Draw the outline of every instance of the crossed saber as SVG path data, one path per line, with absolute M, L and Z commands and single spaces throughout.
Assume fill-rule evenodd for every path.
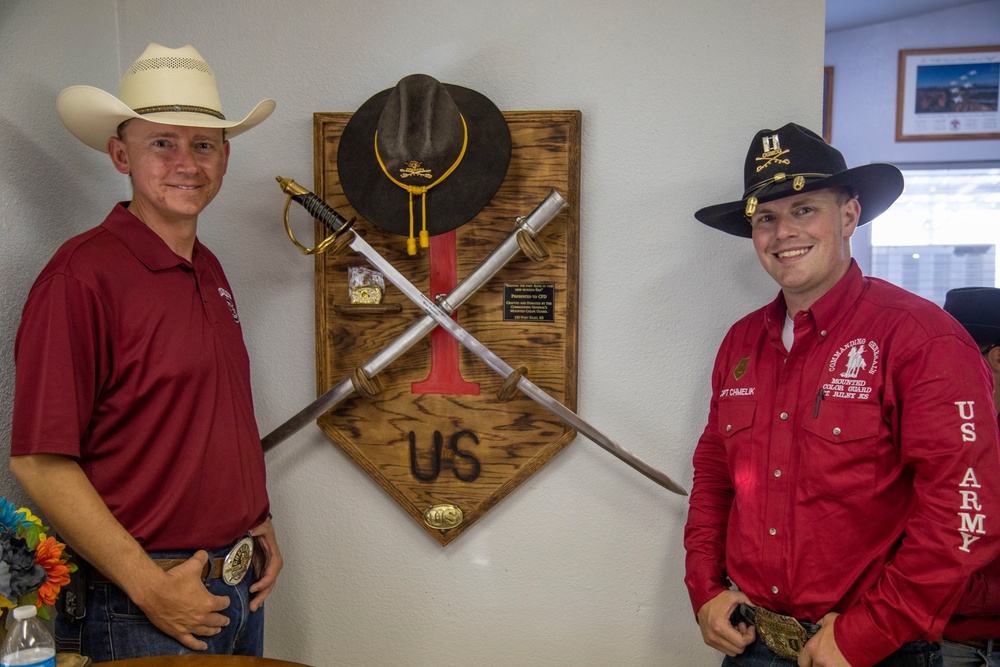
M 289 179 L 278 176 L 276 180 L 289 198 L 285 208 L 286 229 L 288 207 L 293 199 L 300 204 L 333 233 L 323 244 L 323 248 L 338 242 L 351 248 L 377 269 L 426 315 L 359 368 L 366 378 L 371 379 L 436 327 L 440 326 L 507 381 L 501 393 L 509 397 L 515 388 L 595 443 L 668 490 L 686 496 L 686 490 L 668 476 L 637 457 L 526 378 L 522 369 L 515 370 L 452 319 L 451 314 L 523 249 L 527 253 L 539 231 L 568 204 L 554 188 L 529 216 L 516 219 L 516 229 L 474 270 L 447 295 L 434 302 L 418 289 L 359 235 L 351 229 L 352 224 L 314 194 Z M 362 392 L 351 378 L 346 378 L 262 439 L 265 452 L 357 391 Z

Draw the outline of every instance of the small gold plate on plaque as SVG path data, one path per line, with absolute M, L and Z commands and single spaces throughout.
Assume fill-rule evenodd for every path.
M 440 504 L 429 507 L 425 510 L 423 514 L 424 521 L 426 525 L 432 528 L 440 530 L 448 530 L 457 527 L 463 522 L 464 516 L 461 508 L 453 504 Z
M 364 285 L 351 288 L 350 294 L 350 300 L 352 304 L 377 304 L 381 303 L 382 297 L 382 291 L 377 285 Z

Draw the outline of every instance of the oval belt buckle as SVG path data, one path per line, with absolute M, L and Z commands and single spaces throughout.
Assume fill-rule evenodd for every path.
M 225 557 L 223 564 L 223 570 L 222 577 L 226 584 L 234 586 L 240 583 L 248 571 L 252 561 L 254 547 L 254 543 L 251 537 L 247 536 L 240 540 L 230 551 Z

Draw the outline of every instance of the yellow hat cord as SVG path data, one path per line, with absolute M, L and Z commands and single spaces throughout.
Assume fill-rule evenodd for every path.
M 427 185 L 418 186 L 404 183 L 396 179 L 390 174 L 379 153 L 377 140 L 379 132 L 375 132 L 375 156 L 384 174 L 395 184 L 409 193 L 409 238 L 407 242 L 407 251 L 409 255 L 416 255 L 416 242 L 414 238 L 414 224 L 413 199 L 414 195 L 422 197 L 422 228 L 420 232 L 420 247 L 427 248 L 429 244 L 427 226 L 426 199 L 426 192 L 446 179 L 459 165 L 463 159 L 468 145 L 468 130 L 464 116 L 460 115 L 463 126 L 463 142 L 460 153 L 454 163 L 435 181 Z

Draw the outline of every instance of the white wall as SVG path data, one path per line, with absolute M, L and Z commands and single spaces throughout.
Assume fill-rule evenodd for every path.
M 70 142 L 55 109 L 54 98 L 64 86 L 83 82 L 117 92 L 119 73 L 115 4 L 112 0 L 84 2 L 0 2 L 0 165 L 0 285 L 0 453 L 0 494 L 20 503 L 26 498 L 9 473 L 7 462 L 14 383 L 13 344 L 23 304 L 34 278 L 59 245 L 69 237 L 94 226 L 96 211 L 106 207 L 105 202 L 129 198 L 128 185 L 108 169 L 109 157 L 94 151 L 79 151 Z
M 879 162 L 898 163 L 954 162 L 1000 159 L 1000 140 L 895 141 L 898 64 L 899 50 L 994 45 L 1000 43 L 1000 0 L 987 0 L 983 2 L 855 29 L 834 32 L 826 35 L 825 64 L 834 67 L 833 108 L 831 142 L 842 151 L 849 166 Z M 860 228 L 854 239 L 854 254 L 865 271 L 870 267 L 870 227 Z
M 312 182 L 312 112 L 354 110 L 369 97 L 415 71 L 476 89 L 505 109 L 580 109 L 583 113 L 579 383 L 578 412 L 641 457 L 690 487 L 692 449 L 706 417 L 710 366 L 718 343 L 731 321 L 772 298 L 775 289 L 758 265 L 748 241 L 717 233 L 693 220 L 694 209 L 739 196 L 743 157 L 754 132 L 792 120 L 818 128 L 823 58 L 823 1 L 514 0 L 504 3 L 368 0 L 101 2 L 9 1 L 0 5 L 0 49 L 5 95 L 0 96 L 0 152 L 8 166 L 0 181 L 0 267 L 3 271 L 0 396 L 9 407 L 13 374 L 10 350 L 23 298 L 44 261 L 62 239 L 101 220 L 124 189 L 103 156 L 76 141 L 61 127 L 52 104 L 62 86 L 86 82 L 115 92 L 121 71 L 153 40 L 173 47 L 193 43 L 217 72 L 226 113 L 236 118 L 266 95 L 279 100 L 274 117 L 234 142 L 226 186 L 202 217 L 200 236 L 221 258 L 236 291 L 251 359 L 260 430 L 267 433 L 314 398 L 313 265 L 284 236 L 276 174 Z M 267 655 L 318 665 L 718 665 L 722 656 L 702 645 L 682 581 L 685 499 L 668 493 L 581 437 L 445 549 L 437 544 L 344 454 L 311 425 L 268 454 L 269 490 L 287 565 L 268 607 Z M 621 298 L 624 288 L 637 285 L 643 297 Z M 9 448 L 8 406 L 0 439 Z M 3 492 L 16 494 L 7 475 Z
M 903 163 L 985 160 L 1000 160 L 1000 140 L 895 141 L 898 59 L 899 50 L 997 45 L 1000 41 L 1000 0 L 987 1 L 856 29 L 834 32 L 827 35 L 825 54 L 826 65 L 834 67 L 832 143 L 840 149 L 851 166 L 876 162 Z

